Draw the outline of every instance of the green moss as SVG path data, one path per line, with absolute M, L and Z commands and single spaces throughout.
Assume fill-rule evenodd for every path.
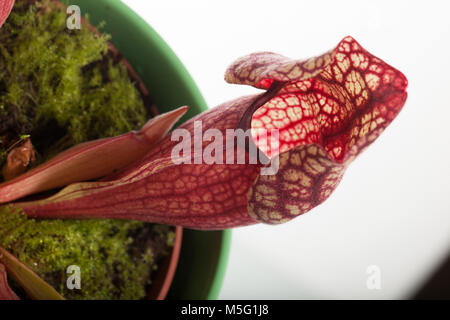
M 99 299 L 138 299 L 145 296 L 145 287 L 149 282 L 148 277 L 155 253 L 150 246 L 142 246 L 138 252 L 133 252 L 133 241 L 140 241 L 130 236 L 136 233 L 140 233 L 145 224 L 135 221 L 87 220 L 83 221 L 75 220 L 68 221 L 56 220 L 36 221 L 28 218 L 17 210 L 10 207 L 2 207 L 0 211 L 0 244 L 48 281 L 67 298 L 74 299 L 82 298 Z M 66 268 L 71 265 L 80 266 L 82 283 L 81 290 L 69 290 L 66 286 Z M 151 225 L 153 237 L 145 241 L 165 241 L 167 233 L 171 234 L 166 226 Z
M 67 15 L 64 11 L 54 7 L 48 0 L 42 0 L 35 6 L 31 6 L 25 1 L 17 1 L 9 18 L 0 31 L 0 124 L 0 153 L 20 135 L 29 134 L 39 153 L 46 158 L 53 156 L 58 151 L 81 142 L 107 136 L 112 136 L 138 128 L 145 122 L 146 112 L 138 91 L 130 80 L 124 65 L 115 63 L 108 53 L 108 36 L 95 34 L 85 27 L 80 30 L 70 30 L 66 28 Z
M 138 128 L 145 122 L 146 114 L 141 98 L 122 64 L 116 64 L 107 52 L 107 41 L 109 37 L 96 35 L 84 28 L 72 31 L 66 29 L 66 13 L 45 1 L 40 1 L 36 7 L 19 0 L 7 21 L 0 30 L 0 167 L 9 148 L 25 134 L 30 134 L 41 161 L 75 144 L 97 138 L 112 136 Z M 131 221 L 97 220 L 38 220 L 28 219 L 18 211 L 4 206 L 0 211 L 0 245 L 10 251 L 69 299 L 138 299 L 144 297 L 151 270 L 156 268 L 155 261 L 173 245 L 174 234 L 169 227 Z M 66 270 L 69 265 L 76 265 L 81 268 L 82 290 L 68 290 L 66 286 Z

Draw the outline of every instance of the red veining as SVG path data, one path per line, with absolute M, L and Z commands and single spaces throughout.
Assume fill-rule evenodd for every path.
M 279 170 L 276 175 L 260 175 L 261 164 L 173 164 L 170 153 L 177 143 L 168 137 L 138 162 L 101 181 L 73 184 L 49 199 L 28 203 L 18 203 L 30 216 L 73 218 L 102 217 L 144 220 L 200 229 L 220 229 L 251 224 L 258 222 L 273 223 L 285 222 L 311 209 L 325 200 L 337 186 L 349 163 L 365 148 L 373 142 L 398 114 L 405 102 L 407 81 L 403 74 L 366 51 L 352 37 L 346 37 L 332 50 L 320 56 L 305 60 L 294 60 L 272 53 L 257 53 L 239 59 L 226 71 L 225 79 L 230 83 L 247 84 L 269 91 L 262 94 L 235 99 L 201 114 L 181 126 L 193 134 L 195 121 L 202 121 L 203 131 L 212 128 L 219 129 L 226 138 L 226 129 L 234 129 L 251 123 L 254 141 L 271 159 L 278 155 L 269 148 L 263 148 L 264 139 L 259 139 L 259 129 L 278 129 L 280 135 Z M 192 138 L 190 161 L 198 159 Z M 234 146 L 233 154 L 247 153 L 241 146 Z M 211 142 L 203 142 L 204 149 Z

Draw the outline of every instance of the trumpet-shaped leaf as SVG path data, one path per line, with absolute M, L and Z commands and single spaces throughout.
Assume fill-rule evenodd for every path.
M 194 137 L 188 141 L 188 151 L 174 160 L 173 151 L 179 149 L 179 139 L 168 136 L 140 160 L 100 181 L 72 184 L 50 198 L 37 201 L 17 203 L 29 215 L 36 217 L 59 218 L 110 218 L 133 219 L 178 225 L 199 229 L 220 229 L 253 224 L 259 222 L 274 224 L 288 221 L 308 211 L 327 199 L 337 186 L 349 164 L 380 135 L 401 110 L 406 100 L 407 80 L 403 74 L 364 49 L 352 37 L 346 37 L 333 49 L 322 55 L 304 60 L 293 60 L 274 53 L 265 52 L 248 55 L 236 61 L 226 72 L 225 78 L 229 83 L 246 84 L 265 90 L 262 94 L 239 98 L 225 103 L 196 116 L 180 127 L 185 135 Z M 256 161 L 250 144 L 246 146 L 239 143 L 227 144 L 227 136 L 238 129 L 251 130 L 252 142 L 272 162 Z M 205 161 L 205 155 L 221 160 L 231 155 L 234 161 L 217 162 Z M 224 148 L 210 148 L 216 139 L 222 140 Z M 275 163 L 276 170 L 271 174 L 263 174 L 263 170 L 268 169 Z M 241 155 L 247 160 L 241 164 L 235 161 Z M 199 131 L 203 139 L 195 138 Z M 266 142 L 275 140 L 274 144 Z

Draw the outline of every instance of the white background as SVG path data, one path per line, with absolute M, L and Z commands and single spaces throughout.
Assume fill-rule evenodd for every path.
M 450 7 L 448 1 L 262 1 L 216 1 L 124 0 L 162 36 L 180 58 L 194 78 L 210 107 L 239 96 L 257 92 L 254 88 L 227 84 L 222 80 L 225 69 L 236 58 L 255 51 L 274 51 L 293 58 L 309 57 L 333 48 L 345 35 L 351 35 L 367 49 L 403 72 L 409 80 L 409 98 L 401 114 L 374 144 L 351 165 L 339 187 L 325 203 L 291 222 L 278 226 L 257 225 L 234 230 L 229 265 L 220 298 L 245 299 L 314 298 L 406 298 L 434 268 L 450 249 L 450 67 Z M 376 264 L 381 270 L 381 290 L 368 290 L 366 268 Z

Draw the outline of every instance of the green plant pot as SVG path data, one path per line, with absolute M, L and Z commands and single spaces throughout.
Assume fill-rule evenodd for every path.
M 103 21 L 107 23 L 101 31 L 112 35 L 112 43 L 126 58 L 144 82 L 160 112 L 165 112 L 186 104 L 191 108 L 182 120 L 183 121 L 205 110 L 207 106 L 199 90 L 191 77 L 179 59 L 162 39 L 145 21 L 119 0 L 64 0 L 60 2 L 70 5 L 79 5 L 82 15 L 88 14 L 90 23 L 96 26 Z M 225 272 L 229 251 L 231 236 L 231 231 L 197 231 L 184 229 L 183 238 L 178 267 L 168 297 L 174 299 L 216 299 L 219 293 Z

